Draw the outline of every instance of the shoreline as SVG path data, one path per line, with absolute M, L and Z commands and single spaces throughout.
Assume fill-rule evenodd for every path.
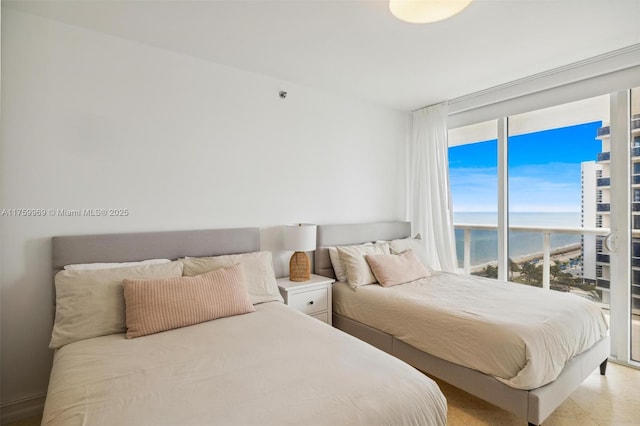
M 551 250 L 550 255 L 550 260 L 560 260 L 559 258 L 567 257 L 563 261 L 575 256 L 575 253 L 580 256 L 582 253 L 582 243 L 575 243 L 563 246 Z M 513 262 L 519 265 L 526 262 L 537 261 L 542 261 L 544 252 L 540 251 L 512 258 Z M 497 261 L 491 261 L 476 265 L 471 266 L 470 272 L 480 272 L 488 266 L 497 266 L 498 262 Z M 572 257 L 567 255 L 572 254 Z

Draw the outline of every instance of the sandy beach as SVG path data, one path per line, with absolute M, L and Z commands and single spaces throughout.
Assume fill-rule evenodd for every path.
M 561 262 L 565 262 L 582 254 L 581 249 L 581 243 L 577 243 L 553 249 L 550 253 L 550 258 L 553 265 L 553 261 Z M 533 263 L 541 262 L 543 258 L 543 251 L 533 253 L 513 258 L 512 260 L 519 265 L 520 265 L 526 262 L 535 262 Z M 494 261 L 476 265 L 471 266 L 471 272 L 480 272 L 488 266 L 497 266 L 497 261 Z

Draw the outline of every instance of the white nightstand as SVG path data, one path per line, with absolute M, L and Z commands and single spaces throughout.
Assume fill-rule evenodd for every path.
M 332 292 L 331 285 L 336 280 L 318 275 L 311 274 L 310 280 L 303 282 L 291 282 L 288 277 L 278 279 L 277 281 L 281 295 L 284 299 L 285 303 L 293 308 L 331 325 L 332 323 Z

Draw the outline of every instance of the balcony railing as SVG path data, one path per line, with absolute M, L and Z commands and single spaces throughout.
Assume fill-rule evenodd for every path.
M 597 186 L 600 187 L 606 186 L 610 186 L 610 177 L 605 177 L 607 178 L 598 178 L 597 181 Z
M 610 161 L 610 152 L 602 152 L 597 154 L 597 161 L 599 162 L 606 161 Z
M 610 134 L 610 126 L 605 126 L 598 129 L 597 130 L 597 136 L 605 136 Z
M 610 289 L 610 281 L 606 279 L 601 278 L 597 278 L 596 281 L 596 287 L 607 289 Z
M 543 249 L 542 253 L 543 263 L 543 269 L 542 284 L 543 288 L 550 289 L 551 240 L 551 234 L 558 234 L 586 235 L 605 236 L 611 231 L 607 228 L 584 228 L 562 227 L 511 226 L 509 226 L 509 232 L 533 232 L 542 234 Z M 470 274 L 471 270 L 471 230 L 497 231 L 497 225 L 485 225 L 463 224 L 454 224 L 455 230 L 464 230 L 463 270 L 465 274 Z M 601 282 L 600 277 L 597 282 Z M 608 289 L 608 280 L 606 283 Z
M 636 157 L 640 156 L 640 147 L 633 147 L 631 150 L 631 155 L 632 157 Z
M 596 262 L 606 263 L 610 263 L 610 257 L 608 254 L 598 253 L 596 255 Z
M 599 205 L 598 203 L 596 208 L 598 212 L 610 212 L 610 203 L 600 203 Z

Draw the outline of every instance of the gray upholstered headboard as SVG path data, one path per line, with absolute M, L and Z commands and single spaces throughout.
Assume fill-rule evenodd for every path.
M 315 273 L 319 275 L 335 278 L 335 274 L 330 260 L 328 247 L 333 246 L 357 244 L 382 240 L 391 240 L 409 237 L 411 234 L 411 222 L 397 221 L 392 222 L 380 222 L 353 224 L 323 225 L 318 225 L 317 230 L 316 250 L 314 254 Z
M 197 257 L 260 251 L 260 233 L 259 228 L 236 228 L 230 229 L 196 230 L 89 235 L 67 236 L 57 236 L 52 238 L 52 257 L 54 274 L 61 270 L 65 265 L 82 263 L 139 261 L 147 259 L 160 258 L 176 259 L 187 256 Z

